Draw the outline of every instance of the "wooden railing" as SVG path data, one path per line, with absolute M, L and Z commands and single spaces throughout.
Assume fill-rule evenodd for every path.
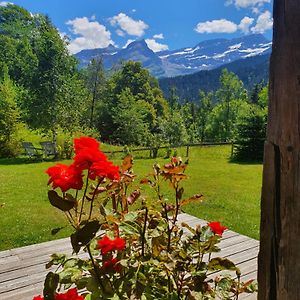
M 190 152 L 190 148 L 193 147 L 203 147 L 214 146 L 231 145 L 231 155 L 233 154 L 234 146 L 234 142 L 202 142 L 204 143 L 187 144 L 174 146 L 170 146 L 150 147 L 146 147 L 129 149 L 129 153 L 144 151 L 150 151 L 150 152 L 149 156 L 152 157 L 152 154 L 156 152 L 156 153 L 161 149 L 171 149 L 186 148 L 186 157 L 188 157 Z M 114 151 L 105 151 L 103 152 L 109 155 L 112 155 L 120 153 L 126 153 L 126 150 L 116 150 Z

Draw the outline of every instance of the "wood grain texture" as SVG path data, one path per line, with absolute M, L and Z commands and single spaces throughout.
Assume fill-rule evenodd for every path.
M 265 157 L 261 209 L 261 245 L 259 257 L 259 300 L 295 300 L 300 299 L 300 272 L 299 268 L 300 254 L 300 166 L 299 162 L 300 154 L 300 5 L 299 0 L 274 0 L 274 24 L 273 47 L 271 58 L 269 96 L 270 96 L 267 138 L 265 149 Z

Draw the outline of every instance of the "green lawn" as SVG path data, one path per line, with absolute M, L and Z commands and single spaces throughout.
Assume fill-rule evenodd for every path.
M 190 148 L 190 163 L 187 173 L 191 178 L 185 183 L 186 195 L 192 195 L 196 193 L 202 193 L 205 197 L 205 201 L 201 204 L 185 206 L 185 211 L 200 218 L 212 221 L 217 220 L 222 222 L 228 227 L 233 230 L 255 238 L 259 238 L 260 197 L 262 164 L 239 164 L 230 162 L 230 147 L 223 146 L 204 148 Z M 50 232 L 52 228 L 61 226 L 66 223 L 62 213 L 51 207 L 47 199 L 47 176 L 44 171 L 55 162 L 41 162 L 29 163 L 23 160 L 0 160 L 0 204 L 6 203 L 0 210 L 0 250 L 36 243 L 66 236 L 71 232 L 64 230 L 53 238 Z M 150 172 L 152 164 L 156 161 L 162 164 L 168 161 L 160 158 L 155 160 L 151 159 L 136 159 L 134 169 L 135 173 L 144 175 Z M 182 149 L 179 153 L 184 156 L 186 150 Z M 116 162 L 120 161 L 116 157 Z

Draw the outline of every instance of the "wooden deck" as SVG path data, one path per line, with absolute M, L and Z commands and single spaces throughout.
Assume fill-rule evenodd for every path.
M 48 261 L 51 253 L 63 253 L 70 254 L 72 250 L 69 238 L 57 240 L 0 252 L 0 300 L 32 300 L 33 296 L 37 295 L 42 293 L 42 289 L 45 276 L 49 271 L 45 269 L 45 265 Z M 257 277 L 257 258 L 259 247 L 258 241 L 228 230 L 224 234 L 220 246 L 222 250 L 217 256 L 227 257 L 238 265 L 242 273 L 242 281 L 246 281 Z M 179 220 L 187 223 L 192 226 L 199 224 L 206 224 L 206 222 L 187 214 L 181 214 Z M 256 299 L 256 295 L 246 295 L 239 298 L 249 300 Z

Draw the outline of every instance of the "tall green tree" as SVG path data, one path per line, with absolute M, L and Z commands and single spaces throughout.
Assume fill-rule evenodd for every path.
M 233 138 L 234 134 L 235 121 L 236 121 L 239 109 L 246 106 L 247 98 L 247 92 L 244 87 L 242 82 L 234 73 L 230 72 L 226 69 L 224 69 L 220 78 L 220 88 L 216 92 L 216 97 L 218 104 L 214 108 L 210 117 L 214 118 L 211 123 L 215 125 L 210 128 L 217 131 L 214 133 L 220 138 L 225 141 L 229 141 Z
M 1 64 L 0 67 L 0 156 L 4 157 L 13 156 L 15 155 L 18 148 L 16 140 L 16 134 L 20 124 L 20 113 L 16 103 L 17 97 L 17 88 L 10 78 L 8 74 L 8 69 L 6 65 Z
M 36 29 L 36 23 L 39 17 L 38 15 L 34 16 L 28 11 L 20 6 L 9 3 L 6 5 L 0 6 L 0 34 L 3 35 L 9 36 L 16 39 L 21 39 L 32 37 L 33 39 L 37 32 Z
M 36 41 L 34 49 L 38 59 L 38 65 L 34 80 L 34 84 L 33 88 L 35 95 L 27 105 L 28 115 L 28 122 L 33 128 L 37 128 L 52 132 L 53 142 L 56 143 L 57 130 L 61 126 L 63 127 L 66 118 L 72 121 L 70 117 L 74 111 L 81 109 L 80 103 L 77 103 L 78 97 L 70 97 L 72 93 L 70 89 L 75 86 L 72 82 L 76 73 L 76 61 L 69 54 L 65 43 L 61 38 L 58 32 L 47 17 L 44 17 L 39 28 L 39 37 Z M 68 89 L 68 93 L 64 92 Z
M 148 71 L 142 68 L 140 63 L 130 61 L 123 64 L 121 69 L 115 72 L 110 78 L 107 83 L 102 103 L 99 107 L 97 113 L 99 117 L 98 121 L 100 133 L 104 140 L 122 143 L 122 138 L 115 132 L 120 132 L 119 127 L 122 120 L 119 116 L 127 115 L 128 107 L 124 113 L 125 107 L 123 102 L 121 106 L 119 101 L 124 100 L 124 93 L 130 96 L 132 109 L 141 112 L 135 115 L 137 125 L 144 122 L 149 131 L 145 130 L 145 137 L 136 139 L 139 143 L 148 144 L 152 141 L 149 132 L 152 137 L 159 132 L 158 118 L 164 119 L 167 115 L 169 111 L 168 103 L 164 98 L 156 79 L 152 77 Z M 128 139 L 124 136 L 124 143 L 128 144 Z M 143 108 L 148 108 L 146 113 Z M 116 140 L 116 136 L 118 136 L 118 140 Z
M 160 124 L 160 128 L 162 137 L 162 140 L 166 143 L 172 146 L 178 146 L 183 145 L 189 142 L 189 137 L 185 124 L 184 120 L 180 112 L 179 111 L 175 111 L 171 114 L 170 114 L 168 118 L 161 120 Z
M 96 108 L 101 103 L 99 103 L 103 97 L 103 93 L 105 88 L 105 73 L 102 60 L 100 57 L 91 60 L 90 64 L 89 64 L 84 73 L 85 84 L 89 93 L 90 103 L 90 108 L 89 125 L 91 128 L 95 127 L 95 116 L 94 116 Z
M 150 124 L 147 119 L 149 112 L 149 104 L 141 100 L 136 100 L 129 89 L 125 88 L 118 97 L 118 101 L 116 106 L 112 110 L 112 116 L 114 124 L 116 127 L 112 135 L 113 140 L 118 143 L 122 144 L 131 145 L 138 145 L 147 144 L 148 140 L 151 136 L 150 128 Z
M 268 94 L 268 86 L 261 88 L 257 96 L 257 103 L 250 106 L 250 109 L 243 114 L 240 114 L 240 116 L 236 126 L 235 143 L 235 148 L 234 155 L 236 159 L 241 160 L 256 160 L 263 161 L 264 143 L 266 138 L 267 116 Z
M 199 93 L 199 102 L 198 117 L 197 122 L 200 141 L 203 142 L 206 138 L 207 125 L 208 123 L 209 114 L 211 111 L 213 104 L 213 99 L 214 95 L 212 92 L 206 93 L 205 92 L 200 90 Z

